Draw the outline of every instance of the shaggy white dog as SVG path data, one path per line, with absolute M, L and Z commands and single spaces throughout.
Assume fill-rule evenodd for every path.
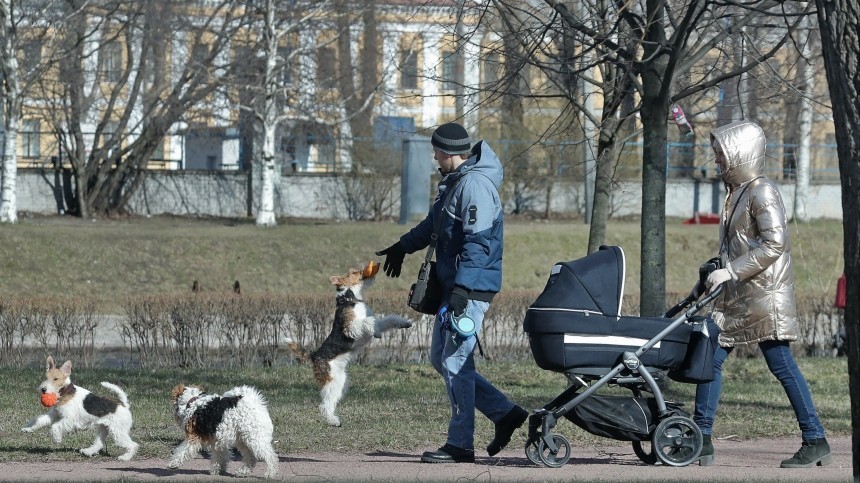
M 256 388 L 249 386 L 236 387 L 222 395 L 206 393 L 202 387 L 179 384 L 173 388 L 172 393 L 176 421 L 184 429 L 185 439 L 173 452 L 168 467 L 175 468 L 199 454 L 201 449 L 206 448 L 212 452 L 212 465 L 210 473 L 214 475 L 225 474 L 228 457 L 233 447 L 241 453 L 243 465 L 237 470 L 237 476 L 247 476 L 251 474 L 258 460 L 265 462 L 267 466 L 265 478 L 273 478 L 278 472 L 278 456 L 273 446 L 273 426 L 264 396 Z

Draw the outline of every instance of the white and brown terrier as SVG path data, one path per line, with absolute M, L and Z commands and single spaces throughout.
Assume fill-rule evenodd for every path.
M 243 465 L 237 470 L 237 476 L 250 476 L 258 460 L 266 463 L 265 478 L 273 478 L 278 472 L 278 456 L 273 446 L 273 425 L 264 396 L 256 388 L 249 386 L 236 387 L 222 395 L 205 393 L 204 387 L 180 384 L 171 389 L 176 421 L 184 429 L 185 439 L 173 452 L 168 467 L 175 468 L 194 457 L 204 448 L 209 449 L 212 453 L 210 474 L 214 475 L 225 474 L 228 457 L 233 447 L 241 453 Z
M 112 436 L 117 445 L 127 450 L 117 458 L 123 461 L 131 460 L 140 446 L 131 439 L 130 433 L 133 421 L 126 393 L 116 385 L 106 382 L 101 382 L 102 386 L 115 393 L 119 399 L 99 396 L 71 383 L 72 362 L 67 360 L 60 368 L 55 367 L 54 360 L 49 356 L 46 360 L 46 379 L 40 386 L 42 404 L 51 408 L 47 413 L 32 418 L 22 432 L 32 432 L 50 424 L 52 438 L 55 443 L 60 444 L 64 433 L 96 426 L 96 438 L 91 446 L 80 450 L 85 456 L 93 456 L 103 448 L 108 435 Z
M 341 420 L 335 413 L 337 405 L 343 396 L 347 386 L 347 367 L 356 352 L 364 347 L 374 338 L 381 338 L 382 334 L 395 328 L 408 328 L 413 325 L 409 320 L 399 316 L 374 317 L 371 310 L 363 301 L 363 290 L 371 286 L 380 266 L 372 261 L 362 270 L 350 269 L 345 276 L 332 276 L 329 281 L 336 286 L 336 308 L 333 326 L 331 332 L 318 349 L 310 353 L 288 338 L 288 344 L 299 360 L 311 363 L 313 370 L 314 378 L 320 387 L 322 401 L 319 407 L 324 418 L 331 426 L 341 426 Z

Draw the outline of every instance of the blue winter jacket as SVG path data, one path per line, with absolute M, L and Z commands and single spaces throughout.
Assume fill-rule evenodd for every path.
M 498 191 L 503 178 L 503 167 L 498 157 L 485 142 L 479 141 L 472 149 L 470 158 L 453 171 L 441 179 L 433 206 L 425 219 L 400 238 L 400 243 L 408 254 L 428 247 L 434 228 L 434 219 L 442 217 L 436 248 L 436 275 L 444 290 L 443 301 L 447 301 L 455 286 L 464 287 L 468 292 L 468 299 L 490 301 L 501 288 L 503 243 L 503 210 Z M 443 205 L 452 186 L 454 190 L 445 207 Z

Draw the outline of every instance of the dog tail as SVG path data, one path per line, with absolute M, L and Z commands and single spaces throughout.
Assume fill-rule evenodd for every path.
M 310 362 L 310 354 L 296 342 L 292 338 L 287 338 L 286 341 L 288 346 L 291 350 L 297 359 L 303 362 Z
M 128 408 L 130 405 L 126 393 L 118 386 L 108 382 L 104 381 L 100 383 L 104 387 L 115 393 L 125 407 Z

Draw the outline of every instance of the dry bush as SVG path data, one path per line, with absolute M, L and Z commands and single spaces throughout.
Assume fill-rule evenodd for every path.
M 29 333 L 27 312 L 29 305 L 26 300 L 18 297 L 10 297 L 0 301 L 0 360 L 5 365 L 19 367 L 25 365 L 26 357 L 26 345 Z
M 293 356 L 284 342 L 289 337 L 310 351 L 320 346 L 331 330 L 336 304 L 332 294 L 237 294 L 227 291 L 178 294 L 144 294 L 127 298 L 123 304 L 125 315 L 118 317 L 117 327 L 129 366 L 189 368 L 275 366 L 292 363 Z M 58 359 L 71 359 L 84 368 L 97 365 L 107 347 L 95 345 L 98 332 L 108 330 L 107 317 L 98 313 L 99 300 L 62 297 L 10 297 L 0 302 L 0 364 L 17 367 L 25 366 L 49 354 Z M 376 316 L 397 314 L 413 321 L 411 329 L 390 331 L 357 355 L 356 363 L 427 362 L 434 321 L 433 316 L 418 314 L 405 306 L 406 294 L 400 291 L 370 292 L 367 303 Z M 530 290 L 506 290 L 496 297 L 486 316 L 481 335 L 482 346 L 488 358 L 500 360 L 531 360 L 527 336 L 521 329 L 526 310 L 540 293 Z M 798 296 L 798 319 L 801 339 L 791 347 L 799 355 L 829 355 L 833 353 L 833 336 L 844 322 L 828 296 Z M 624 298 L 622 313 L 636 316 L 639 301 L 635 294 Z M 742 357 L 758 356 L 757 346 L 739 346 L 735 354 Z
M 95 333 L 97 328 L 104 323 L 104 317 L 96 312 L 100 302 L 95 299 L 84 299 L 76 297 L 12 297 L 5 300 L 0 306 L 0 345 L 2 365 L 20 367 L 25 365 L 35 357 L 34 353 L 39 353 L 39 360 L 48 354 L 59 360 L 72 359 L 76 366 L 93 367 L 96 361 Z
M 531 360 L 531 355 L 527 337 L 523 330 L 523 323 L 526 311 L 539 294 L 531 290 L 509 290 L 497 295 L 486 314 L 481 333 L 481 343 L 488 358 L 499 360 Z

